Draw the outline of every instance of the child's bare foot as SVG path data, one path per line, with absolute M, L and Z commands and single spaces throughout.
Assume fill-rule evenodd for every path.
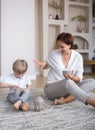
M 63 104 L 64 102 L 64 97 L 60 97 L 62 98 L 56 99 L 54 101 L 54 105 Z
M 28 109 L 28 102 L 24 102 L 22 105 L 22 109 L 23 111 L 27 111 Z
M 19 99 L 13 106 L 16 110 L 19 110 L 19 105 L 20 107 L 21 102 Z

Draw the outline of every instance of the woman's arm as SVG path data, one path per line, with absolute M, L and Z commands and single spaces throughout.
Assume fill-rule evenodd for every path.
M 40 66 L 41 66 L 41 70 L 46 69 L 48 65 L 47 62 L 43 61 L 41 62 L 37 60 L 34 60 L 34 63 Z
M 72 75 L 68 75 L 69 79 L 73 80 L 75 82 L 80 82 L 80 77 L 79 77 Z

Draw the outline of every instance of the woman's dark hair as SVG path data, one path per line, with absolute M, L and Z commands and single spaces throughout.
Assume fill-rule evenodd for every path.
M 59 34 L 56 40 L 56 43 L 58 41 L 62 41 L 63 42 L 67 45 L 71 45 L 71 47 L 70 49 L 73 47 L 74 37 L 69 33 L 62 32 L 64 33 Z

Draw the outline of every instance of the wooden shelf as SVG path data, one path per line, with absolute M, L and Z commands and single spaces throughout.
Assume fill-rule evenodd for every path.
M 91 68 L 91 72 L 84 72 L 84 74 L 88 75 L 86 74 L 91 75 L 93 75 L 94 74 L 95 76 L 95 60 L 88 59 L 83 61 L 84 67 L 85 69 L 86 66 L 90 66 Z
M 61 20 L 49 19 L 48 22 L 49 25 L 62 25 L 66 24 L 64 20 Z
M 86 59 L 88 60 L 84 60 L 83 63 L 85 65 L 95 65 L 95 60 Z
M 77 6 L 80 7 L 78 6 L 85 7 L 89 7 L 89 3 L 85 3 L 77 2 L 69 1 L 69 5 L 76 6 Z

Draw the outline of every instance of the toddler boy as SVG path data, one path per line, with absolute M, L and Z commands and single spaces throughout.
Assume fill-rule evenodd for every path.
M 28 103 L 27 101 L 31 94 L 32 85 L 31 84 L 31 80 L 27 77 L 29 76 L 25 76 L 26 71 L 27 73 L 28 65 L 26 61 L 22 59 L 20 59 L 16 60 L 13 64 L 13 68 L 12 66 L 13 71 L 14 72 L 10 74 L 10 75 L 3 79 L 2 84 L 1 82 L 1 86 L 3 85 L 5 87 L 10 87 L 10 91 L 7 98 L 9 102 L 13 104 L 13 107 L 17 110 L 21 110 L 25 111 L 28 110 Z

